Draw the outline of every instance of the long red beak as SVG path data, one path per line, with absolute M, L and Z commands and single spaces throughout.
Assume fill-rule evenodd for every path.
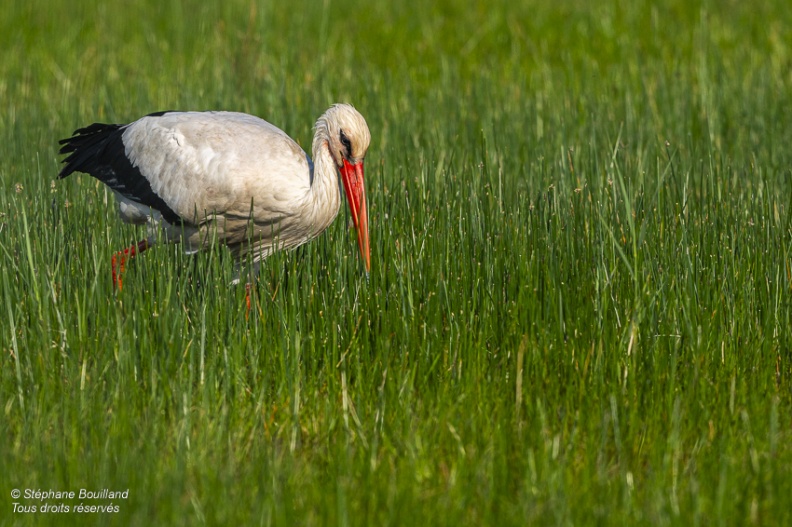
M 370 255 L 366 200 L 364 181 L 364 164 L 362 160 L 353 164 L 344 159 L 343 165 L 340 170 L 347 199 L 354 225 L 357 231 L 358 242 L 360 253 L 365 265 L 367 276 L 370 270 Z

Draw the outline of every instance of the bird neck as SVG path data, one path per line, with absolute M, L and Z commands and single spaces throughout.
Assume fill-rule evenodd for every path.
M 329 147 L 329 133 L 326 122 L 321 117 L 317 123 L 312 146 L 313 168 L 313 178 L 311 186 L 311 202 L 314 218 L 314 225 L 318 233 L 325 229 L 335 218 L 339 209 L 341 199 L 340 195 L 338 169 Z

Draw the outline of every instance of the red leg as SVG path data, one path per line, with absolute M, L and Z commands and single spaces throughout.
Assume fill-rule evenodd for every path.
M 122 276 L 125 269 L 126 261 L 150 248 L 149 240 L 143 240 L 129 247 L 114 254 L 112 258 L 112 277 L 114 286 L 120 291 L 122 290 Z
M 246 290 L 246 318 L 248 318 L 251 306 L 251 292 L 252 284 L 247 282 L 245 286 Z

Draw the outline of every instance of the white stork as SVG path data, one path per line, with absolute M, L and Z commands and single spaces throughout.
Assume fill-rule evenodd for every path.
M 313 162 L 298 144 L 277 127 L 255 116 L 232 112 L 158 112 L 126 125 L 96 123 L 75 131 L 72 137 L 60 141 L 62 154 L 68 154 L 58 178 L 63 178 L 74 172 L 84 172 L 104 183 L 116 193 L 119 216 L 127 223 L 149 225 L 148 238 L 112 256 L 113 283 L 121 290 L 125 261 L 158 242 L 184 243 L 186 252 L 195 252 L 207 248 L 212 239 L 228 246 L 237 261 L 237 282 L 241 264 L 250 254 L 256 272 L 261 261 L 276 250 L 294 248 L 321 234 L 336 217 L 340 204 L 338 177 L 340 173 L 358 240 L 359 249 L 368 276 L 370 261 L 366 199 L 364 183 L 364 158 L 370 143 L 370 132 L 362 115 L 349 104 L 337 104 L 328 109 L 316 122 L 312 148 Z

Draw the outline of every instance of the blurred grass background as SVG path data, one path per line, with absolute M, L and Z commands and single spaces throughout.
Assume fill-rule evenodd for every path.
M 0 11 L 0 302 L 1 311 L 0 426 L 6 439 L 0 459 L 1 525 L 375 525 L 692 525 L 792 524 L 792 384 L 792 171 L 792 13 L 785 3 L 580 1 L 375 3 L 297 0 L 294 4 L 232 1 L 159 3 L 141 0 L 122 3 L 42 1 L 14 2 Z M 56 182 L 58 139 L 93 121 L 128 122 L 154 110 L 219 109 L 255 112 L 309 147 L 313 122 L 332 102 L 351 102 L 366 116 L 374 138 L 367 159 L 373 273 L 366 284 L 343 215 L 320 239 L 292 253 L 275 255 L 262 267 L 253 317 L 245 318 L 243 289 L 228 287 L 233 265 L 221 249 L 191 259 L 174 247 L 158 247 L 133 263 L 118 297 L 110 284 L 110 254 L 142 235 L 116 221 L 112 197 L 87 175 Z M 12 489 L 130 489 L 117 514 L 13 514 Z

